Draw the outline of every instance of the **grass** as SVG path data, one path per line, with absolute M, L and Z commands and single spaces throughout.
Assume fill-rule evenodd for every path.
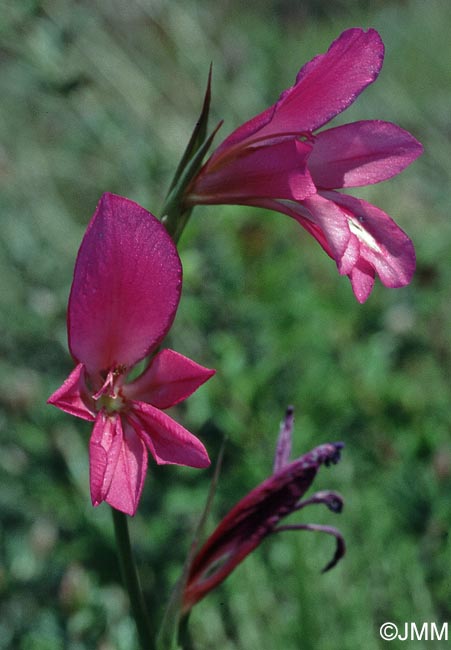
M 412 131 L 425 144 L 425 155 L 399 178 L 357 193 L 389 212 L 414 240 L 419 263 L 412 286 L 392 292 L 378 285 L 366 305 L 356 304 L 349 286 L 311 238 L 283 216 L 240 208 L 197 208 L 180 245 L 185 277 L 183 298 L 171 337 L 173 348 L 217 369 L 217 377 L 191 398 L 176 416 L 203 439 L 214 459 L 225 434 L 229 440 L 213 516 L 215 521 L 270 471 L 276 432 L 287 403 L 297 408 L 295 454 L 327 440 L 345 440 L 343 463 L 320 473 L 315 487 L 340 490 L 347 503 L 342 517 L 312 509 L 302 517 L 339 526 L 347 539 L 348 555 L 334 571 L 323 576 L 320 571 L 332 552 L 332 542 L 311 533 L 287 534 L 266 542 L 215 592 L 195 608 L 191 624 L 198 648 L 284 650 L 371 650 L 384 647 L 377 630 L 384 621 L 450 621 L 450 564 L 451 468 L 449 401 L 451 302 L 449 190 L 451 180 L 448 73 L 450 4 L 439 0 L 365 3 L 236 2 L 209 3 L 136 0 L 129 2 L 28 1 L 6 3 L 0 27 L 1 84 L 0 147 L 1 230 L 0 245 L 0 534 L 0 649 L 35 650 L 127 650 L 136 647 L 134 629 L 119 578 L 108 508 L 92 509 L 89 503 L 86 454 L 89 427 L 44 405 L 48 395 L 61 383 L 71 366 L 66 344 L 65 312 L 76 250 L 99 197 L 106 190 L 126 195 L 158 214 L 167 186 L 199 110 L 209 65 L 213 61 L 213 119 L 226 118 L 222 135 L 269 104 L 292 81 L 301 64 L 323 49 L 347 26 L 377 27 L 387 47 L 383 74 L 344 115 L 342 121 L 377 118 L 393 121 Z M 207 490 L 208 473 L 151 465 L 140 510 L 130 527 L 155 623 L 183 559 Z M 406 647 L 394 640 L 390 648 Z

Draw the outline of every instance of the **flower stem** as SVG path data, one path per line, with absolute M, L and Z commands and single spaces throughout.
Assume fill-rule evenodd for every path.
M 186 209 L 185 211 L 181 211 L 180 206 L 176 206 L 175 211 L 174 209 L 165 211 L 164 214 L 165 215 L 162 221 L 166 229 L 171 236 L 176 246 L 184 229 L 187 224 L 192 211 L 192 209 Z
M 128 528 L 127 516 L 114 508 L 112 508 L 115 535 L 122 576 L 124 584 L 128 592 L 131 606 L 137 629 L 142 650 L 155 650 L 155 643 L 148 618 L 136 568 L 132 553 Z

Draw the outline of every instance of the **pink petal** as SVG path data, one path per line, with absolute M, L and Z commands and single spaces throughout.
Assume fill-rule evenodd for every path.
M 116 414 L 112 416 L 99 412 L 90 443 L 90 472 L 91 494 L 93 505 L 99 505 L 103 500 L 116 509 L 130 515 L 134 515 L 138 506 L 143 487 L 147 469 L 147 452 L 144 444 L 125 420 L 123 429 L 121 417 Z
M 291 132 L 295 130 L 306 132 L 314 131 L 346 109 L 368 85 L 375 81 L 383 64 L 384 52 L 384 45 L 377 31 L 370 29 L 366 32 L 362 29 L 354 28 L 345 31 L 333 42 L 326 53 L 317 56 L 305 65 L 299 72 L 294 85 L 282 94 L 275 108 L 274 116 L 270 123 L 259 132 L 259 136 L 275 133 Z
M 382 121 L 361 121 L 330 129 L 316 134 L 313 150 L 309 160 L 308 166 L 316 186 L 322 188 L 356 187 L 376 183 L 387 179 L 399 173 L 416 159 L 423 151 L 422 145 L 408 132 L 391 123 Z
M 367 300 L 373 288 L 375 279 L 375 270 L 364 260 L 360 260 L 358 264 L 352 269 L 349 275 L 353 291 L 358 301 L 362 304 Z
M 137 204 L 127 199 L 111 194 L 104 194 L 88 227 L 78 254 L 69 302 L 68 325 L 70 350 L 75 359 L 84 363 L 89 374 L 123 365 L 129 367 L 148 354 L 164 337 L 173 321 L 180 297 L 181 285 L 181 265 L 175 246 L 164 228 L 157 219 Z
M 348 221 L 344 213 L 332 202 L 324 198 L 319 194 L 314 195 L 302 203 L 309 210 L 311 220 L 319 227 L 327 241 L 329 247 L 336 262 L 339 267 L 342 259 L 348 249 L 351 234 L 349 230 Z
M 65 381 L 61 387 L 48 398 L 47 403 L 52 404 L 63 411 L 80 418 L 90 421 L 95 421 L 95 405 L 86 384 L 85 369 L 84 365 L 80 362 L 74 369 Z
M 215 370 L 207 369 L 188 358 L 170 349 L 163 349 L 153 359 L 149 367 L 134 382 L 124 385 L 121 393 L 128 399 L 149 403 L 160 409 L 166 409 L 182 401 L 191 395 L 200 386 L 215 374 Z
M 285 214 L 294 219 L 317 240 L 322 247 L 329 256 L 334 260 L 334 254 L 329 243 L 320 227 L 312 220 L 312 216 L 308 210 L 304 207 L 303 203 L 297 203 L 289 201 L 270 199 L 266 199 L 254 200 L 246 202 L 246 204 L 265 209 L 279 212 Z M 340 255 L 343 255 L 349 243 L 345 240 L 340 247 L 341 252 Z
M 348 275 L 358 302 L 364 302 L 368 297 L 374 284 L 375 272 L 379 275 L 382 282 L 385 286 L 393 288 L 405 286 L 410 282 L 415 268 L 415 253 L 412 242 L 408 237 L 387 214 L 378 208 L 364 201 L 341 193 L 323 191 L 299 203 L 273 200 L 268 199 L 249 202 L 249 204 L 281 212 L 297 220 L 299 224 L 314 236 L 329 256 L 335 260 L 340 274 Z
M 105 501 L 114 508 L 132 516 L 136 513 L 141 496 L 147 471 L 148 459 L 147 451 L 144 442 L 138 437 L 133 429 L 124 418 L 124 424 L 123 439 L 114 476 L 109 489 L 105 497 Z
M 204 468 L 209 466 L 210 462 L 207 451 L 200 440 L 162 411 L 148 404 L 141 402 L 132 402 L 132 410 L 127 415 L 129 421 L 137 433 L 145 442 L 149 450 L 158 464 L 175 464 L 198 468 Z
M 122 441 L 122 428 L 120 418 L 117 414 L 113 415 L 108 415 L 104 411 L 100 411 L 97 415 L 96 421 L 91 436 L 89 446 L 90 470 L 90 481 L 91 499 L 94 506 L 98 505 L 104 501 L 116 469 Z
M 214 162 L 225 153 L 225 154 L 233 148 L 239 149 L 241 144 L 247 141 L 252 142 L 252 137 L 254 134 L 258 134 L 259 130 L 268 124 L 273 116 L 276 105 L 273 105 L 264 111 L 243 124 L 232 132 L 216 149 L 211 156 L 210 161 Z
M 317 56 L 304 66 L 298 74 L 294 85 L 282 93 L 277 103 L 245 123 L 229 135 L 213 154 L 211 160 L 216 161 L 230 149 L 253 141 L 286 134 L 297 134 L 314 131 L 347 108 L 369 84 L 375 81 L 382 66 L 384 54 L 384 45 L 377 31 L 370 29 L 366 32 L 361 29 L 355 28 L 344 31 L 331 45 L 326 53 Z
M 218 165 L 208 163 L 199 175 L 189 193 L 191 203 L 233 203 L 253 196 L 298 199 L 302 199 L 316 191 L 307 168 L 307 159 L 311 149 L 311 145 L 293 138 L 287 140 L 273 142 L 264 146 L 249 147 L 239 151 L 237 155 L 221 159 Z
M 340 207 L 347 216 L 350 228 L 359 241 L 360 247 L 360 257 L 366 261 L 377 273 L 385 286 L 393 288 L 401 287 L 410 283 L 415 269 L 415 252 L 412 242 L 406 234 L 387 214 L 377 207 L 357 198 L 335 192 L 322 192 L 323 196 Z M 363 274 L 368 275 L 367 267 L 360 267 Z

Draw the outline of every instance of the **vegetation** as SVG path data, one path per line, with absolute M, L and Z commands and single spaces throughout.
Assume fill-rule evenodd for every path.
M 358 2 L 226 1 L 207 3 L 188 1 L 12 0 L 3 7 L 0 29 L 0 178 L 1 200 L 0 283 L 0 650 L 132 650 L 137 647 L 134 626 L 120 581 L 109 508 L 89 505 L 87 444 L 90 427 L 44 404 L 49 394 L 59 386 L 72 367 L 66 344 L 65 312 L 75 257 L 85 227 L 102 192 L 113 191 L 135 200 L 158 215 L 169 182 L 200 109 L 209 66 L 213 62 L 212 125 L 225 118 L 219 138 L 274 101 L 305 61 L 323 50 L 346 26 L 376 27 L 386 44 L 386 61 L 380 77 L 339 120 L 388 119 L 411 131 L 425 145 L 425 155 L 397 179 L 357 192 L 391 214 L 415 241 L 419 266 L 411 287 L 390 291 L 378 285 L 365 306 L 356 303 L 349 284 L 310 236 L 283 215 L 236 207 L 197 207 L 179 245 L 184 269 L 184 293 L 171 338 L 173 348 L 216 370 L 218 375 L 180 407 L 174 415 L 203 440 L 214 459 L 227 435 L 225 458 L 212 515 L 211 527 L 234 503 L 270 473 L 278 426 L 288 403 L 296 406 L 295 451 L 297 455 L 322 442 L 343 440 L 346 445 L 341 464 L 321 471 L 314 488 L 340 490 L 347 504 L 341 517 L 313 508 L 299 514 L 299 520 L 338 525 L 347 540 L 348 555 L 332 573 L 319 574 L 333 552 L 333 540 L 310 532 L 287 533 L 268 540 L 192 612 L 191 623 L 197 649 L 246 650 L 347 650 L 384 648 L 378 629 L 384 621 L 451 621 L 451 541 L 448 536 L 451 513 L 451 454 L 449 401 L 451 301 L 449 190 L 451 185 L 449 68 L 451 5 L 443 0 Z M 130 528 L 155 626 L 189 547 L 213 472 L 151 465 L 139 511 Z M 393 640 L 392 650 L 406 646 Z M 416 650 L 430 646 L 417 641 Z

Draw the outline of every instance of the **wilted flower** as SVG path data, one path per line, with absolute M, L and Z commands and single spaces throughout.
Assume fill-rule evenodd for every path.
M 310 524 L 297 524 L 279 525 L 283 518 L 311 504 L 322 503 L 335 512 L 340 512 L 343 504 L 342 498 L 336 492 L 322 491 L 314 494 L 306 500 L 301 499 L 312 483 L 320 466 L 334 464 L 339 460 L 343 443 L 328 443 L 319 446 L 292 462 L 288 461 L 291 445 L 291 436 L 293 421 L 293 411 L 290 407 L 281 428 L 274 466 L 274 473 L 239 501 L 224 518 L 213 533 L 195 555 L 190 566 L 183 597 L 183 612 L 186 613 L 209 592 L 220 584 L 248 554 L 258 547 L 267 536 L 274 533 L 291 530 L 307 530 L 320 531 L 333 535 L 337 540 L 336 552 L 323 571 L 327 571 L 334 566 L 345 553 L 345 542 L 338 530 L 329 526 Z
M 175 245 L 159 221 L 136 203 L 112 194 L 104 194 L 88 227 L 78 253 L 68 307 L 68 335 L 70 351 L 77 365 L 61 387 L 49 398 L 48 402 L 77 417 L 94 422 L 89 448 L 90 462 L 90 487 L 93 506 L 105 501 L 118 510 L 133 515 L 136 511 L 141 494 L 147 469 L 147 449 L 158 464 L 172 463 L 200 468 L 208 467 L 210 461 L 202 442 L 162 411 L 185 399 L 215 373 L 170 349 L 163 349 L 155 355 L 141 375 L 127 384 L 127 376 L 137 363 L 156 350 L 172 324 L 179 303 L 182 279 L 181 264 Z
M 335 260 L 340 274 L 349 276 L 356 298 L 363 303 L 372 291 L 376 271 L 383 284 L 389 287 L 401 287 L 410 282 L 415 266 L 415 256 L 412 242 L 386 213 L 365 201 L 334 191 L 341 188 L 354 187 L 377 183 L 398 174 L 422 153 L 422 145 L 406 131 L 391 123 L 383 121 L 360 121 L 319 132 L 317 130 L 352 104 L 361 92 L 377 78 L 383 62 L 384 46 L 379 34 L 373 29 L 366 31 L 355 28 L 343 32 L 325 54 L 318 55 L 301 69 L 294 85 L 283 93 L 275 104 L 238 128 L 222 142 L 187 189 L 185 200 L 187 207 L 199 204 L 243 204 L 272 209 L 289 215 L 315 237 L 329 256 Z

